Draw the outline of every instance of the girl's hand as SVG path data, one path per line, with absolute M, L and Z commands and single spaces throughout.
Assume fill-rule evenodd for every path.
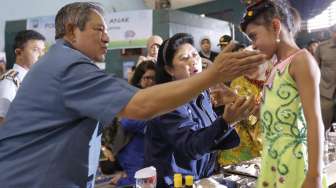
M 322 177 L 320 176 L 311 176 L 307 175 L 302 185 L 302 188 L 320 188 L 324 187 L 322 185 Z

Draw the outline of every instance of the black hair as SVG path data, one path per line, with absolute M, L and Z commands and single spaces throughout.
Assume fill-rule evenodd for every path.
M 61 8 L 57 13 L 56 17 L 55 18 L 55 39 L 63 38 L 67 33 L 67 28 L 66 28 L 68 24 L 72 24 L 77 27 L 82 31 L 84 30 L 86 23 L 90 20 L 91 12 L 96 11 L 103 15 L 104 15 L 104 11 L 103 8 L 100 3 L 92 2 L 75 2 L 66 5 Z
M 204 38 L 200 40 L 201 45 L 203 42 L 203 41 L 207 40 L 205 41 L 208 41 L 208 43 L 211 43 L 210 39 L 208 38 Z
M 44 41 L 46 40 L 44 36 L 38 32 L 33 30 L 25 30 L 18 32 L 16 36 L 15 36 L 13 48 L 14 50 L 18 48 L 24 48 L 24 45 L 30 40 L 40 40 Z
M 300 16 L 298 12 L 295 8 L 291 7 L 287 0 L 262 0 L 258 2 L 251 5 L 247 7 L 245 14 L 241 22 L 240 26 L 242 31 L 245 32 L 248 24 L 253 23 L 259 25 L 267 25 L 271 23 L 272 19 L 276 18 L 280 19 L 281 23 L 287 28 L 289 32 L 293 34 L 293 37 L 300 29 L 300 24 L 301 20 Z
M 136 87 L 141 88 L 140 81 L 141 80 L 143 75 L 145 74 L 147 70 L 151 70 L 156 71 L 156 66 L 154 62 L 150 60 L 147 60 L 142 62 L 135 68 L 133 76 L 131 80 L 131 85 L 135 86 Z
M 180 46 L 187 43 L 192 45 L 193 47 L 194 45 L 194 41 L 193 36 L 187 33 L 178 33 L 163 42 L 159 49 L 158 56 L 157 64 L 156 79 L 156 83 L 164 83 L 169 82 L 173 80 L 173 77 L 166 71 L 166 67 L 173 67 L 173 59 L 175 55 L 176 52 Z
M 241 49 L 247 48 L 246 47 L 246 45 L 242 43 L 239 43 L 235 44 L 235 46 L 232 50 L 232 52 L 235 52 L 240 50 Z

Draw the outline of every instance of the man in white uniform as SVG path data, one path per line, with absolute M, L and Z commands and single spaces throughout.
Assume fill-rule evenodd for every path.
M 38 58 L 44 54 L 45 44 L 45 37 L 39 33 L 35 31 L 31 30 L 25 30 L 18 32 L 15 38 L 14 46 L 14 50 L 16 57 L 15 63 L 12 69 L 9 70 L 0 76 L 0 126 L 4 120 L 10 105 L 13 100 L 20 85 L 22 81 L 26 74 L 34 63 L 38 60 Z

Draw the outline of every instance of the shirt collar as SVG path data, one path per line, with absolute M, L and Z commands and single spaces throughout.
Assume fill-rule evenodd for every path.
M 21 66 L 15 63 L 13 67 L 13 71 L 14 70 L 18 72 L 18 77 L 20 81 L 22 81 L 27 73 L 29 71 L 27 70 Z

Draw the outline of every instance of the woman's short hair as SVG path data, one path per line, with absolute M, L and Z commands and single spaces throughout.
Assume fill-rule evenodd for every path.
M 166 67 L 173 67 L 173 59 L 175 55 L 176 52 L 180 46 L 187 43 L 192 45 L 193 47 L 194 45 L 194 41 L 193 36 L 187 33 L 178 33 L 163 42 L 159 49 L 158 56 L 157 64 L 156 79 L 156 84 L 169 82 L 173 80 L 172 76 L 166 71 Z
M 135 86 L 136 87 L 141 88 L 140 82 L 142 78 L 142 77 L 146 72 L 147 70 L 151 70 L 156 71 L 156 66 L 154 62 L 150 60 L 147 60 L 142 62 L 135 68 L 133 76 L 131 80 L 131 85 Z

